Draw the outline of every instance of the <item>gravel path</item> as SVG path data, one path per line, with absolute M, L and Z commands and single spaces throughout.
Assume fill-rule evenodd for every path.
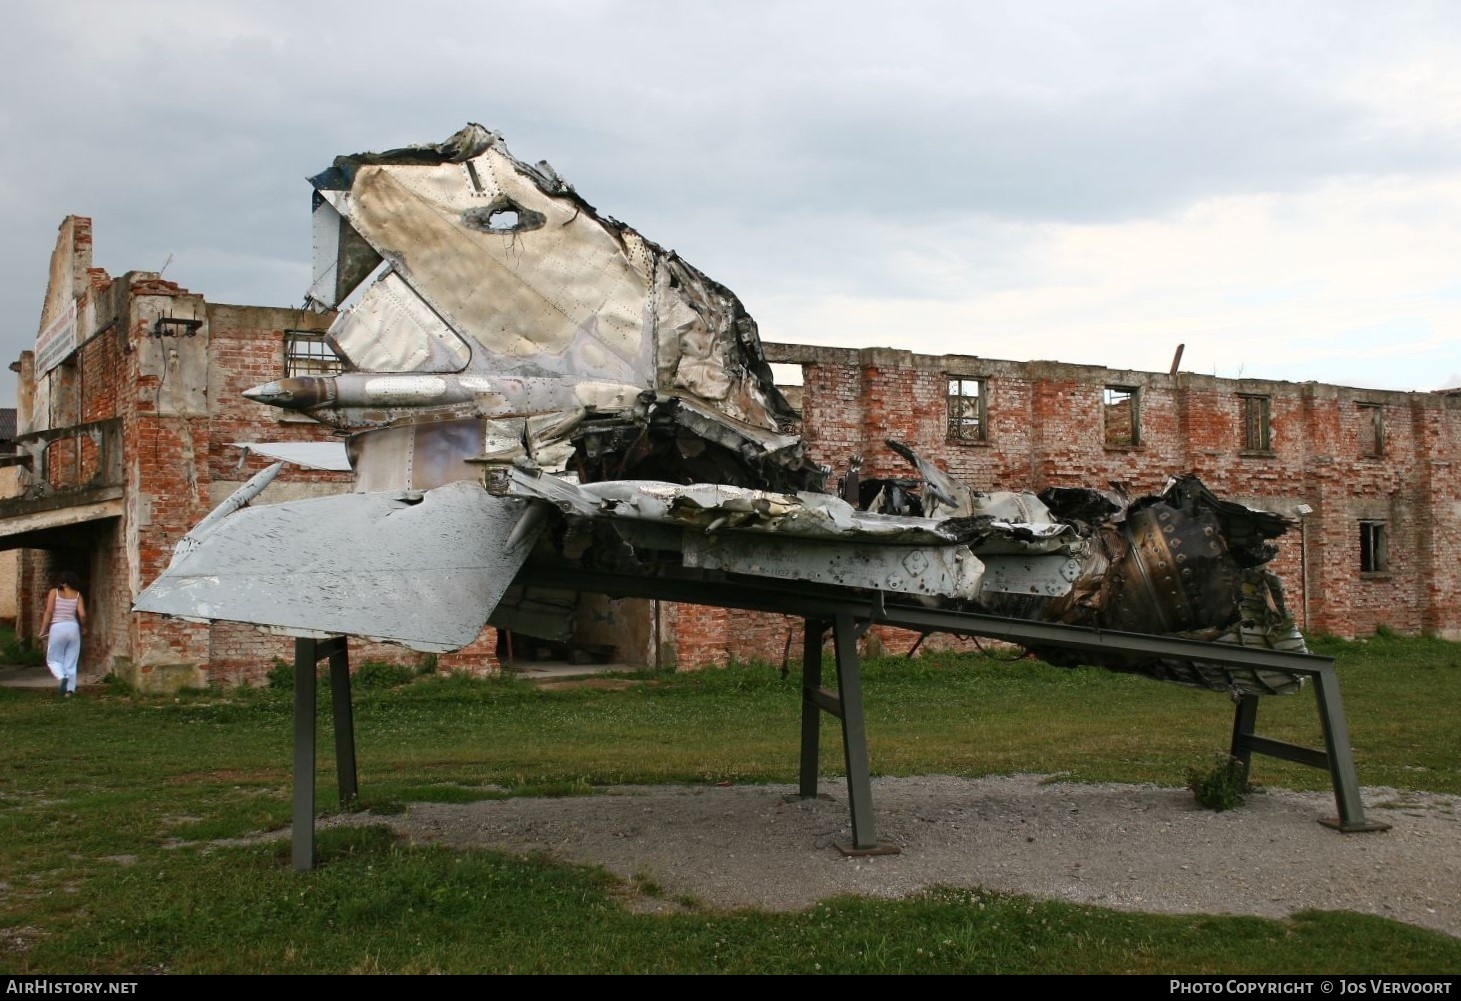
M 1275 790 L 1252 796 L 1241 809 L 1220 814 L 1200 809 L 1186 790 L 1127 784 L 1068 784 L 1029 774 L 975 779 L 941 776 L 877 779 L 873 784 L 878 838 L 901 849 L 899 854 L 847 858 L 835 846 L 851 840 L 845 785 L 823 781 L 824 797 L 806 802 L 791 797 L 794 786 L 625 786 L 591 797 L 495 800 L 468 804 L 413 804 L 404 815 L 386 818 L 355 815 L 352 822 L 388 822 L 415 842 L 552 853 L 563 860 L 600 865 L 623 878 L 650 877 L 664 889 L 662 897 L 637 901 L 648 909 L 674 909 L 674 898 L 689 894 L 703 905 L 721 908 L 799 909 L 841 893 L 894 899 L 939 884 L 1016 892 L 1045 898 L 1149 912 L 1243 914 L 1278 917 L 1306 908 L 1348 910 L 1385 916 L 1461 937 L 1461 797 L 1367 787 L 1362 794 L 1370 818 L 1393 824 L 1389 832 L 1342 835 L 1315 822 L 1336 812 L 1331 794 Z

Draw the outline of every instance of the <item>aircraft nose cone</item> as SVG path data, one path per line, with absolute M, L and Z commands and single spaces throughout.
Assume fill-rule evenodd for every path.
M 278 381 L 274 381 L 245 390 L 242 395 L 246 398 L 259 403 L 270 405 L 284 405 L 290 402 L 293 394 Z

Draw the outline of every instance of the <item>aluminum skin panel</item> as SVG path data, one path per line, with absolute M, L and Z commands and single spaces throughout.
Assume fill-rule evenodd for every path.
M 685 566 L 891 592 L 972 600 L 978 593 L 984 565 L 963 545 L 921 547 L 861 544 L 728 532 L 713 536 L 686 532 L 683 545 Z
M 472 643 L 527 556 L 538 531 L 513 534 L 529 507 L 527 502 L 490 496 L 476 483 L 460 482 L 424 492 L 357 493 L 245 508 L 220 520 L 138 597 L 134 610 L 191 619 L 249 622 L 295 636 L 351 635 L 401 644 L 420 651 L 446 652 Z

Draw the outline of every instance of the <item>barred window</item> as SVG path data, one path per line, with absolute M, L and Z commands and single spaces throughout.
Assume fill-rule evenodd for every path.
M 286 377 L 299 376 L 325 376 L 338 374 L 344 371 L 344 362 L 325 341 L 323 333 L 306 331 L 285 330 L 284 373 Z
M 981 442 L 987 441 L 986 380 L 977 378 L 949 377 L 948 382 L 947 402 L 948 406 L 948 437 L 950 441 Z
M 1102 396 L 1105 444 L 1109 447 L 1137 446 L 1141 443 L 1139 401 L 1139 387 L 1113 385 L 1104 387 Z
M 1271 450 L 1270 407 L 1270 397 L 1259 395 L 1239 395 L 1242 432 L 1242 450 L 1253 452 L 1266 452 Z

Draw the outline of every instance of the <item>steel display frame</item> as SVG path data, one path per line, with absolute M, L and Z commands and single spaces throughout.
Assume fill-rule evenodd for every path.
M 632 597 L 792 615 L 805 620 L 798 797 L 818 796 L 821 713 L 840 720 L 853 840 L 838 848 L 850 855 L 885 854 L 899 850 L 876 837 L 857 637 L 873 624 L 1087 652 L 1187 660 L 1239 668 L 1280 670 L 1311 679 L 1325 748 L 1318 750 L 1257 734 L 1258 695 L 1237 697 L 1230 748 L 1247 777 L 1255 753 L 1327 770 L 1330 774 L 1339 816 L 1319 821 L 1344 833 L 1382 831 L 1390 825 L 1366 820 L 1333 658 L 1048 623 L 889 601 L 887 593 L 802 584 L 796 588 L 762 578 L 679 569 L 652 575 L 596 570 L 573 565 L 528 563 L 514 583 L 622 598 Z M 340 804 L 349 805 L 358 795 L 347 639 L 341 636 L 324 640 L 296 639 L 292 857 L 296 870 L 313 869 L 315 804 L 315 672 L 319 660 L 329 658 Z M 837 689 L 823 687 L 822 647 L 827 631 L 832 633 Z

